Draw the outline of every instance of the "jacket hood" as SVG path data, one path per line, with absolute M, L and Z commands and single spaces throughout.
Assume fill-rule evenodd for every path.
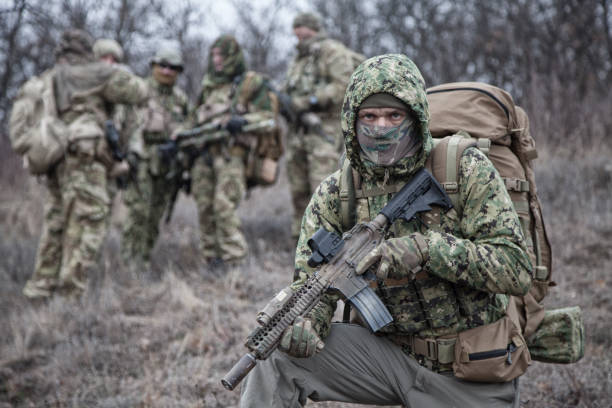
M 428 124 L 429 116 L 425 82 L 420 72 L 416 66 L 407 56 L 400 54 L 386 54 L 370 58 L 357 67 L 350 79 L 344 99 L 341 116 L 342 131 L 344 136 L 347 156 L 352 166 L 366 179 L 378 180 L 384 177 L 399 178 L 411 175 L 417 170 L 424 166 L 425 162 L 433 147 L 433 143 Z M 420 151 L 415 156 L 402 158 L 396 163 L 388 167 L 379 166 L 362 159 L 360 155 L 360 147 L 357 140 L 355 127 L 358 116 L 358 110 L 363 101 L 370 96 L 379 93 L 388 93 L 399 99 L 406 104 L 417 121 L 419 128 L 418 133 L 422 140 Z
M 235 38 L 230 35 L 223 35 L 216 39 L 210 48 L 208 58 L 207 72 L 203 80 L 203 87 L 209 86 L 213 87 L 216 85 L 232 82 L 235 77 L 243 74 L 246 70 L 246 66 L 244 56 L 241 47 Z M 213 61 L 212 52 L 213 48 L 219 48 L 224 58 L 223 67 L 222 71 L 216 71 Z

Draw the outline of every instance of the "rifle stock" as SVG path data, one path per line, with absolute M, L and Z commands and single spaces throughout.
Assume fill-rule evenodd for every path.
M 414 176 L 389 202 L 371 222 L 358 224 L 342 236 L 321 229 L 315 233 L 308 243 L 313 253 L 307 264 L 312 267 L 320 266 L 296 292 L 289 287 L 285 288 L 276 295 L 257 316 L 258 327 L 253 330 L 247 338 L 245 345 L 249 350 L 221 381 L 226 389 L 233 390 L 255 365 L 257 360 L 264 360 L 276 349 L 285 330 L 294 322 L 297 317 L 306 315 L 318 302 L 323 294 L 330 289 L 339 290 L 355 307 L 374 332 L 392 322 L 392 317 L 363 276 L 355 274 L 355 269 L 360 260 L 382 242 L 390 225 L 399 218 L 409 220 L 415 217 L 421 212 L 431 210 L 430 205 L 439 205 L 445 210 L 452 208 L 450 199 L 440 185 L 427 170 L 421 169 Z

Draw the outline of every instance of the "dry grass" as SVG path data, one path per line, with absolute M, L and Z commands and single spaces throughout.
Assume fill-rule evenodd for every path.
M 254 191 L 241 208 L 241 215 L 251 247 L 251 255 L 246 266 L 227 274 L 206 269 L 198 260 L 195 206 L 190 199 L 182 198 L 171 224 L 163 228 L 151 271 L 134 271 L 122 267 L 118 259 L 120 210 L 118 210 L 97 272 L 91 277 L 88 292 L 79 302 L 71 302 L 57 298 L 44 305 L 31 305 L 19 292 L 32 271 L 45 189 L 19 172 L 15 163 L 3 162 L 0 186 L 0 328 L 0 407 L 231 407 L 237 405 L 238 393 L 224 390 L 218 381 L 245 351 L 242 341 L 253 326 L 255 312 L 279 289 L 290 282 L 292 274 L 292 250 L 289 232 L 289 197 L 285 178 L 274 188 Z M 586 356 L 577 364 L 566 366 L 535 363 L 522 379 L 522 399 L 525 407 L 612 407 L 612 356 L 609 351 L 611 346 L 612 289 L 610 279 L 612 244 L 612 171 L 605 171 L 610 155 L 590 155 L 570 161 L 547 156 L 539 163 L 538 180 L 555 256 L 555 278 L 559 285 L 547 301 L 549 306 L 579 305 L 583 308 L 587 333 Z M 332 403 L 311 404 L 322 407 L 346 407 L 355 405 Z M 8 169 L 14 171 L 11 180 L 6 177 Z

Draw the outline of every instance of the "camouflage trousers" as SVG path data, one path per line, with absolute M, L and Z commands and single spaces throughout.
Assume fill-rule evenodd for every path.
M 247 256 L 248 247 L 241 229 L 241 223 L 236 211 L 238 206 L 246 191 L 245 169 L 243 158 L 238 155 L 224 155 L 213 150 L 206 156 L 201 156 L 196 159 L 192 172 L 192 193 L 197 203 L 200 229 L 200 244 L 203 257 L 208 260 L 219 258 L 226 262 L 238 262 Z
M 339 126 L 324 126 L 326 136 L 310 133 L 290 135 L 287 148 L 287 170 L 291 193 L 294 213 L 291 231 L 292 236 L 296 241 L 301 229 L 302 216 L 315 190 L 324 179 L 339 168 L 339 159 L 341 155 L 341 145 L 337 139 L 341 135 Z M 330 135 L 336 136 L 333 140 Z
M 24 295 L 30 298 L 49 297 L 55 291 L 66 294 L 78 295 L 84 291 L 88 274 L 96 265 L 107 231 L 110 212 L 110 201 L 108 190 L 107 168 L 90 155 L 81 155 L 69 154 L 47 178 L 47 183 L 49 194 L 45 207 L 44 222 L 37 252 L 34 274 L 26 284 L 23 291 Z
M 143 160 L 139 163 L 137 175 L 137 184 L 130 182 L 123 194 L 124 202 L 127 207 L 127 217 L 123 226 L 121 248 L 121 254 L 123 261 L 127 264 L 141 264 L 146 265 L 150 260 L 150 255 L 159 234 L 159 224 L 168 206 L 172 193 L 172 187 L 166 178 L 166 172 L 162 172 L 158 175 L 152 175 L 149 161 Z

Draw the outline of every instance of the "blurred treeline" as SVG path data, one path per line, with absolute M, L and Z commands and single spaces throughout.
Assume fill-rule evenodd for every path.
M 208 45 L 221 33 L 232 32 L 245 48 L 250 68 L 267 73 L 278 83 L 282 81 L 287 64 L 293 54 L 292 19 L 298 11 L 315 11 L 323 17 L 329 34 L 368 56 L 391 52 L 405 53 L 417 63 L 429 85 L 452 81 L 484 81 L 506 88 L 531 116 L 533 132 L 540 145 L 556 153 L 594 150 L 606 143 L 606 131 L 612 128 L 612 103 L 608 90 L 612 82 L 612 0 L 318 0 L 295 2 L 284 0 L 176 1 L 146 0 L 4 0 L 0 6 L 0 129 L 5 130 L 11 100 L 19 86 L 27 77 L 41 72 L 52 65 L 55 45 L 62 31 L 71 27 L 84 28 L 95 37 L 115 38 L 125 48 L 127 65 L 142 76 L 147 74 L 150 57 L 164 40 L 174 40 L 184 52 L 186 68 L 180 83 L 192 98 L 196 95 L 207 63 Z M 6 147 L 0 147 L 0 156 L 5 156 Z M 9 145 L 4 134 L 2 146 Z

